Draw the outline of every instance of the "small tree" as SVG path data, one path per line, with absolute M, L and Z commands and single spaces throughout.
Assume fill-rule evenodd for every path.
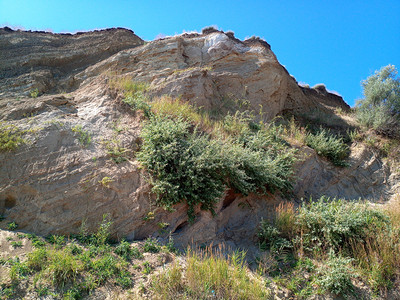
M 362 125 L 367 127 L 372 128 L 381 133 L 388 135 L 396 134 L 396 129 L 400 123 L 400 78 L 396 77 L 398 73 L 394 65 L 388 65 L 376 72 L 365 80 L 361 82 L 362 87 L 363 87 L 364 99 L 359 100 L 357 104 L 357 118 Z

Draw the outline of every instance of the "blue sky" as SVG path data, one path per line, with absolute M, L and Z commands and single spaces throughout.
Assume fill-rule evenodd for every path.
M 28 1 L 10 0 L 0 0 L 0 26 L 8 26 L 30 30 L 50 30 L 54 32 L 72 32 L 114 27 L 125 27 L 131 29 L 144 40 L 152 40 L 160 34 L 169 35 L 179 34 L 185 31 L 200 31 L 203 27 L 214 25 L 223 30 L 232 30 L 239 39 L 254 35 L 262 37 L 270 44 L 278 59 L 298 81 L 310 84 L 324 83 L 328 89 L 336 91 L 343 96 L 346 102 L 353 106 L 356 99 L 362 97 L 360 82 L 382 66 L 393 64 L 400 70 L 400 0 L 381 0 L 377 1 L 361 0 L 341 0 L 251 1 L 208 1 L 170 1 L 86 0 L 53 1 L 45 0 Z

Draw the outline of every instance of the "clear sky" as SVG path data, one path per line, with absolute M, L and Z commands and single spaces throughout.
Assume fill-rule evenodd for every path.
M 29 30 L 50 30 L 54 32 L 72 32 L 115 27 L 123 27 L 131 29 L 144 40 L 152 40 L 161 34 L 168 35 L 180 34 L 185 31 L 200 31 L 204 26 L 215 25 L 224 31 L 232 30 L 238 38 L 242 39 L 253 35 L 262 37 L 270 44 L 278 59 L 298 81 L 310 84 L 324 83 L 329 90 L 337 91 L 352 107 L 358 98 L 362 97 L 360 82 L 382 66 L 393 64 L 400 70 L 400 0 L 326 0 L 236 1 L 232 0 L 228 1 L 174 1 L 82 0 L 66 0 L 62 1 L 50 0 L 0 0 L 0 26 L 7 26 Z

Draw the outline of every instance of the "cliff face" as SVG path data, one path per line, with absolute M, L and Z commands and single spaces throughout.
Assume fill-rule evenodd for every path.
M 134 155 L 140 144 L 141 115 L 133 113 L 119 101 L 108 85 L 109 75 L 128 76 L 135 81 L 144 81 L 150 84 L 149 94 L 154 97 L 167 94 L 209 109 L 223 110 L 232 105 L 246 105 L 247 109 L 262 110 L 265 119 L 270 120 L 282 112 L 308 112 L 319 109 L 328 111 L 334 107 L 349 108 L 342 98 L 327 92 L 301 88 L 280 64 L 267 43 L 257 39 L 239 41 L 231 35 L 220 32 L 211 32 L 207 34 L 185 34 L 145 44 L 129 30 L 117 29 L 71 35 L 58 35 L 47 33 L 13 31 L 0 29 L 0 117 L 2 121 L 26 131 L 23 136 L 26 142 L 13 152 L 0 152 L 0 211 L 7 219 L 2 222 L 15 221 L 21 229 L 40 234 L 58 233 L 65 234 L 77 232 L 83 220 L 94 230 L 104 214 L 110 214 L 113 220 L 113 233 L 120 237 L 139 238 L 160 234 L 159 222 L 170 224 L 163 232 L 172 232 L 176 241 L 183 245 L 188 243 L 223 242 L 235 247 L 250 244 L 260 218 L 270 218 L 274 208 L 283 198 L 277 195 L 266 196 L 227 194 L 217 207 L 215 218 L 208 212 L 199 211 L 194 225 L 188 225 L 185 204 L 177 205 L 172 214 L 154 206 L 152 194 Z M 303 147 L 304 159 L 298 164 L 296 182 L 292 198 L 299 201 L 303 197 L 324 195 L 349 198 L 388 199 L 394 192 L 397 180 L 391 175 L 387 166 L 373 153 L 361 147 L 353 147 L 350 168 L 342 169 L 333 166 L 307 147 Z M 125 161 L 117 164 L 109 158 L 113 147 L 128 149 Z M 39 98 L 29 98 L 25 95 L 38 88 Z M 155 214 L 149 218 L 149 211 Z
M 0 97 L 28 95 L 30 91 L 37 88 L 39 93 L 56 92 L 67 92 L 77 87 L 74 75 L 91 65 L 105 59 L 118 52 L 125 49 L 143 45 L 143 40 L 134 35 L 132 31 L 124 29 L 113 29 L 83 33 L 72 34 L 55 34 L 43 32 L 14 31 L 6 27 L 0 29 Z

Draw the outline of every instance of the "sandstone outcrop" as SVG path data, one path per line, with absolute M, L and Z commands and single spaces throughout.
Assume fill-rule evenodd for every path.
M 73 75 L 97 62 L 103 60 L 120 51 L 125 49 L 143 45 L 144 41 L 138 37 L 130 30 L 120 28 L 73 34 L 54 34 L 47 32 L 13 31 L 10 27 L 0 28 L 0 97 L 29 95 L 30 91 L 37 89 L 39 94 L 51 92 L 66 92 L 78 87 Z
M 185 204 L 177 205 L 172 213 L 154 206 L 154 198 L 133 153 L 140 145 L 141 116 L 122 104 L 108 88 L 109 73 L 115 76 L 128 76 L 136 81 L 146 81 L 150 86 L 149 94 L 153 97 L 167 94 L 209 109 L 224 110 L 236 105 L 262 112 L 263 118 L 269 120 L 284 112 L 306 112 L 315 109 L 327 109 L 339 106 L 346 111 L 349 107 L 340 97 L 324 91 L 302 88 L 279 62 L 267 43 L 255 38 L 241 42 L 229 34 L 213 31 L 206 34 L 186 34 L 146 43 L 128 30 L 117 29 L 72 35 L 0 30 L 0 119 L 27 131 L 24 136 L 25 142 L 14 152 L 0 152 L 0 213 L 7 218 L 2 222 L 15 221 L 20 229 L 44 235 L 52 233 L 64 234 L 77 233 L 83 220 L 93 231 L 104 215 L 108 213 L 113 220 L 113 232 L 115 236 L 139 239 L 152 235 L 166 236 L 171 231 L 177 244 L 223 242 L 233 247 L 244 246 L 249 248 L 260 218 L 271 218 L 275 206 L 285 199 L 278 195 L 250 195 L 246 197 L 228 191 L 217 207 L 215 218 L 208 212 L 198 211 L 196 222 L 189 226 Z M 387 166 L 372 152 L 354 144 L 349 168 L 334 167 L 308 147 L 300 149 L 304 159 L 298 163 L 294 192 L 290 199 L 300 200 L 323 195 L 352 199 L 361 197 L 372 200 L 387 200 L 394 192 L 398 179 L 391 175 Z M 117 164 L 112 160 L 112 151 L 117 148 L 124 151 L 124 161 Z M 34 87 L 39 90 L 39 97 L 30 99 L 27 95 Z

